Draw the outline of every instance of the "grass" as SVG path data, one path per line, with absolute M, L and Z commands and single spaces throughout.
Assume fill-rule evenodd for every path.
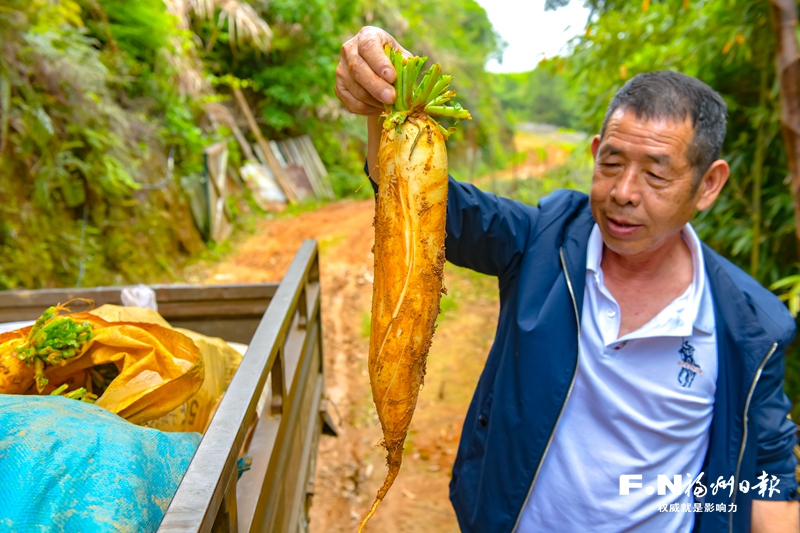
M 588 192 L 591 184 L 593 161 L 589 147 L 573 147 L 573 149 L 565 163 L 559 167 L 548 170 L 541 176 L 534 178 L 497 180 L 487 183 L 486 190 L 497 195 L 513 199 L 531 205 L 536 205 L 541 198 L 559 189 L 565 188 Z
M 360 323 L 361 329 L 361 333 L 362 337 L 369 338 L 371 331 L 371 311 L 364 311 L 361 315 L 361 319 Z
M 458 305 L 458 302 L 473 303 L 479 300 L 490 299 L 494 298 L 498 290 L 497 281 L 496 277 L 483 274 L 470 269 L 457 266 L 451 263 L 447 263 L 445 269 L 445 285 L 449 291 L 445 298 L 451 299 Z
M 282 219 L 293 218 L 302 214 L 318 210 L 336 200 L 319 200 L 312 197 L 296 203 L 289 203 L 284 211 L 271 213 L 268 216 L 275 219 Z
M 326 253 L 331 250 L 335 249 L 345 238 L 345 234 L 333 234 L 335 235 L 326 236 L 319 239 L 318 241 L 319 253 Z
M 407 433 L 403 448 L 403 456 L 407 456 L 411 455 L 416 451 L 417 451 L 413 441 L 418 432 L 417 430 L 413 430 L 409 429 Z
M 441 296 L 440 307 L 441 312 L 446 314 L 451 312 L 457 310 L 459 306 L 456 300 L 453 295 L 445 294 Z
M 590 149 L 590 138 L 578 133 L 566 131 L 556 131 L 552 132 L 518 132 L 515 139 L 519 153 L 517 158 L 511 161 L 509 167 L 513 168 L 524 161 L 527 154 L 533 152 L 540 163 L 547 163 L 548 151 L 554 148 L 563 153 L 568 154 L 565 162 L 534 177 L 522 178 L 505 173 L 505 177 L 480 180 L 479 187 L 500 196 L 510 198 L 531 205 L 536 205 L 541 198 L 561 188 L 567 188 L 588 192 L 591 184 L 593 161 Z

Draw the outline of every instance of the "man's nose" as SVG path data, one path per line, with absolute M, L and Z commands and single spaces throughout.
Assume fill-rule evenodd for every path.
M 628 166 L 616 181 L 612 190 L 611 195 L 614 202 L 621 206 L 624 206 L 629 204 L 635 207 L 639 205 L 641 197 L 639 189 L 640 185 L 640 172 L 633 166 Z

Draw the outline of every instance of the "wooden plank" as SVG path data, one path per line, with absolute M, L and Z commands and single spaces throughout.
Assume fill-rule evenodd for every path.
M 263 315 L 269 305 L 269 301 L 218 301 L 210 300 L 212 301 L 188 302 L 170 302 L 159 304 L 159 312 L 165 318 L 169 320 L 167 317 L 178 318 L 195 317 L 193 318 L 204 317 L 217 318 L 215 317 L 259 316 Z
M 310 137 L 311 136 L 304 136 L 305 140 L 306 148 L 310 156 L 319 172 L 321 181 L 329 198 L 333 198 L 334 196 L 331 184 L 328 178 L 327 170 L 318 153 Z
M 281 145 L 286 153 L 289 154 L 289 160 L 294 164 L 303 168 L 314 196 L 321 199 L 329 197 L 326 188 L 323 183 L 318 169 L 313 158 L 308 154 L 308 150 L 304 139 L 308 139 L 308 135 L 297 138 L 289 139 L 282 141 Z
M 324 198 L 326 195 L 321 179 L 320 173 L 308 151 L 305 141 L 308 137 L 304 136 L 299 138 L 293 139 L 293 143 L 301 158 L 302 159 L 304 168 L 305 168 L 314 188 L 316 195 L 320 198 Z
M 269 145 L 275 158 L 280 164 L 283 169 L 290 163 L 288 162 L 285 155 L 282 151 L 280 145 L 277 141 L 269 141 Z
M 232 342 L 249 343 L 260 321 L 276 292 L 278 284 L 266 284 L 225 285 L 215 286 L 154 286 L 160 314 L 175 327 L 190 329 L 206 335 L 219 337 Z M 106 304 L 121 305 L 120 295 L 122 287 L 103 287 L 78 289 L 52 289 L 37 291 L 0 291 L 0 323 L 33 320 L 39 317 L 46 308 L 76 298 L 85 298 L 93 300 L 96 307 Z M 77 304 L 72 309 L 78 311 L 84 309 Z
M 274 296 L 279 285 L 278 283 L 264 283 L 258 284 L 182 285 L 152 285 L 159 303 L 166 302 L 216 300 L 249 300 L 270 299 Z M 105 303 L 121 303 L 120 294 L 123 287 L 114 287 L 72 288 L 11 291 L 0 291 L 0 308 L 29 307 L 45 307 L 59 303 L 63 303 L 74 298 L 89 298 L 95 300 L 96 304 Z
M 243 133 L 234 120 L 231 120 L 228 125 L 228 126 L 232 131 L 241 149 L 246 161 L 248 160 L 257 161 L 257 159 L 249 142 L 245 138 Z
M 226 208 L 227 188 L 227 167 L 228 153 L 227 142 L 219 142 L 205 148 L 204 152 L 205 170 L 208 178 L 207 183 L 208 210 L 210 223 L 209 238 L 215 242 L 223 242 L 230 236 L 233 230 L 233 225 Z
M 301 165 L 290 164 L 285 167 L 286 174 L 291 181 L 298 192 L 299 199 L 304 199 L 310 196 L 315 197 L 314 189 L 308 178 L 304 168 Z
M 241 109 L 247 120 L 253 134 L 256 138 L 257 142 L 263 153 L 272 172 L 287 198 L 287 200 L 296 202 L 298 198 L 295 190 L 287 180 L 280 165 L 268 145 L 268 143 L 262 135 L 249 106 L 243 94 L 239 88 L 233 88 L 233 92 L 238 102 Z
M 263 480 L 263 486 L 257 495 L 257 502 L 253 511 L 251 531 L 263 531 L 260 525 L 269 524 L 269 531 L 291 532 L 298 531 L 297 514 L 292 512 L 299 507 L 297 498 L 304 499 L 307 477 L 307 469 L 317 451 L 306 445 L 309 441 L 308 428 L 314 426 L 308 423 L 311 417 L 319 417 L 319 403 L 324 392 L 318 379 L 320 354 L 317 348 L 317 337 L 320 333 L 319 322 L 313 322 L 301 346 L 296 344 L 303 351 L 295 356 L 300 362 L 293 375 L 286 374 L 291 383 L 290 391 L 284 400 L 284 408 L 276 445 L 272 451 Z M 240 509 L 244 523 L 245 504 L 243 500 Z M 250 499 L 248 509 L 254 504 Z
M 279 283 L 270 282 L 258 284 L 231 284 L 209 285 L 153 285 L 158 301 L 165 301 L 221 300 L 270 299 L 276 294 Z
M 283 156 L 285 161 L 286 161 L 286 165 L 299 164 L 299 163 L 290 149 L 291 139 L 284 139 L 286 140 L 277 141 L 276 143 L 280 152 Z
M 313 195 L 318 198 L 323 198 L 324 194 L 320 187 L 315 174 L 312 168 L 305 159 L 302 153 L 299 149 L 297 139 L 287 139 L 285 142 L 285 150 L 289 153 L 294 164 L 302 168 L 303 168 L 306 179 Z
M 219 103 L 210 103 L 205 107 L 211 118 L 223 123 L 223 124 L 231 129 L 245 157 L 245 160 L 256 160 L 252 147 L 245 138 L 241 130 L 236 123 L 236 121 L 228 108 Z

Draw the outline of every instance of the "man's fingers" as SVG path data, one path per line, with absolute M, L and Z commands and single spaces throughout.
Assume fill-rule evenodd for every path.
M 358 42 L 358 53 L 370 67 L 377 74 L 385 81 L 390 84 L 394 83 L 397 76 L 394 68 L 387 54 L 385 53 L 384 46 L 388 44 L 396 48 L 397 44 L 386 32 L 379 34 L 369 34 L 362 37 Z
M 412 55 L 400 46 L 392 36 L 379 28 L 365 27 L 353 38 L 349 40 L 342 46 L 340 63 L 337 69 L 337 95 L 345 93 L 363 104 L 358 106 L 359 111 L 348 106 L 351 111 L 364 114 L 364 107 L 370 111 L 382 110 L 382 105 L 394 103 L 396 92 L 392 85 L 396 80 L 397 74 L 384 49 L 387 44 L 400 50 L 405 57 Z
M 341 76 L 340 81 L 341 85 L 348 90 L 348 91 L 352 96 L 366 104 L 371 106 L 383 109 L 383 104 L 366 91 L 365 89 L 349 76 Z
M 354 97 L 347 88 L 340 83 L 337 83 L 335 87 L 336 95 L 349 111 L 355 114 L 370 116 L 378 115 L 383 112 L 383 107 L 380 107 L 369 105 Z
M 358 52 L 358 48 L 354 47 L 342 48 L 343 57 L 351 78 L 353 79 L 378 101 L 390 104 L 394 101 L 394 88 L 377 74 Z

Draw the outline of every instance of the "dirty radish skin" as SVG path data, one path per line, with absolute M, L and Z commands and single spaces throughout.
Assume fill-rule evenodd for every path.
M 378 156 L 377 180 L 379 184 L 375 215 L 374 278 L 369 358 L 369 371 L 373 396 L 384 435 L 383 444 L 387 451 L 388 474 L 369 513 L 359 528 L 360 533 L 397 477 L 402 461 L 403 447 L 425 373 L 427 355 L 431 344 L 443 289 L 444 247 L 448 176 L 445 140 L 452 130 L 446 130 L 429 115 L 443 113 L 426 109 L 433 102 L 455 118 L 470 118 L 465 109 L 443 106 L 456 92 L 447 90 L 450 77 L 441 77 L 438 64 L 425 73 L 419 86 L 414 83 L 425 58 L 405 58 L 388 48 L 388 53 L 398 73 L 397 104 L 387 110 Z
M 375 223 L 375 267 L 369 366 L 373 396 L 383 430 L 389 471 L 383 486 L 378 492 L 377 501 L 381 501 L 392 484 L 400 468 L 404 443 L 425 372 L 426 359 L 434 331 L 442 286 L 444 260 L 444 233 L 447 193 L 447 162 L 442 135 L 430 121 L 419 120 L 416 124 L 408 121 L 397 131 L 384 131 L 379 157 L 381 168 Z M 410 159 L 408 138 L 413 139 L 420 130 L 423 136 Z

